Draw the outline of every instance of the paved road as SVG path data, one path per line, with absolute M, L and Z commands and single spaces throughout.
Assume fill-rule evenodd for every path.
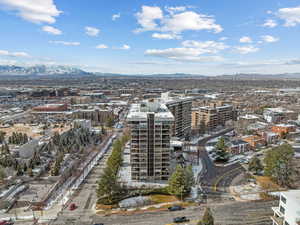
M 223 135 L 233 130 L 230 128 L 228 129 L 201 140 L 198 143 L 200 151 L 199 155 L 202 161 L 204 168 L 203 172 L 201 173 L 199 178 L 200 184 L 202 188 L 205 193 L 218 192 L 227 192 L 228 188 L 235 177 L 244 171 L 241 165 L 238 163 L 223 167 L 224 166 L 217 166 L 213 163 L 205 149 L 205 145 L 209 140 Z
M 279 203 L 275 201 L 263 202 L 247 202 L 249 203 L 233 202 L 229 202 L 218 204 L 216 203 L 209 205 L 213 212 L 217 225 L 272 225 L 270 217 L 272 213 L 271 207 Z M 163 225 L 172 224 L 173 218 L 180 216 L 185 216 L 190 220 L 189 225 L 196 225 L 197 221 L 201 218 L 204 212 L 205 206 L 195 207 L 186 209 L 182 211 L 172 212 L 165 211 L 161 212 L 139 214 L 127 216 L 115 215 L 107 217 L 101 216 L 93 216 L 93 223 L 103 223 L 106 225 Z M 87 223 L 86 223 L 86 225 L 91 225 Z
M 97 197 L 96 192 L 97 186 L 97 182 L 102 172 L 105 167 L 107 160 L 111 153 L 112 148 L 108 148 L 110 149 L 105 153 L 103 157 L 98 163 L 92 170 L 73 197 L 69 204 L 74 203 L 78 207 L 75 211 L 70 211 L 68 207 L 62 213 L 53 224 L 64 224 L 68 221 L 74 221 L 79 220 L 85 222 L 91 221 L 91 215 L 95 215 L 94 207 L 96 203 Z

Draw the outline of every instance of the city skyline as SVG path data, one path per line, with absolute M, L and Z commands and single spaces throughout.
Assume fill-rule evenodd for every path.
M 87 4 L 82 1 L 73 1 L 71 5 L 67 1 L 37 0 L 26 0 L 21 3 L 16 0 L 0 0 L 0 26 L 4 29 L 1 36 L 0 55 L 0 64 L 7 65 L 33 65 L 38 64 L 75 66 L 90 71 L 130 74 L 171 73 L 181 72 L 195 74 L 214 75 L 240 73 L 291 73 L 300 71 L 300 58 L 297 51 L 297 37 L 300 25 L 300 1 L 296 0 L 284 1 L 272 1 L 263 2 L 256 0 L 249 2 L 243 2 L 235 0 L 226 1 L 226 5 L 215 0 L 199 2 L 194 0 L 182 1 L 132 1 L 128 2 L 120 1 L 104 1 L 100 2 L 93 0 Z

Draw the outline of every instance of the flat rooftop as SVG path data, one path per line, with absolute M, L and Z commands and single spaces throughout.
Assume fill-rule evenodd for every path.
M 293 113 L 293 111 L 279 107 L 277 108 L 266 108 L 265 111 L 268 111 L 278 113 Z
M 160 102 L 155 101 L 153 102 L 144 102 L 136 104 L 132 104 L 128 114 L 127 119 L 129 121 L 142 120 L 146 120 L 148 115 L 149 114 L 154 113 L 155 115 L 155 119 L 157 119 L 167 121 L 173 121 L 174 117 L 165 104 L 161 104 Z

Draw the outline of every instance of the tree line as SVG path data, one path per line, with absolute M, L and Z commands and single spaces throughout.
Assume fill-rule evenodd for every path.
M 9 144 L 21 145 L 26 143 L 30 140 L 29 139 L 26 133 L 17 132 L 13 132 L 11 136 L 9 136 L 8 141 Z
M 98 202 L 108 204 L 113 204 L 124 192 L 124 190 L 118 180 L 118 172 L 122 164 L 123 160 L 122 155 L 124 146 L 128 142 L 130 138 L 129 135 L 123 135 L 123 136 L 115 141 L 112 146 L 112 152 L 108 159 L 106 163 L 106 166 L 102 173 L 98 182 L 97 192 Z
M 100 135 L 90 131 L 87 129 L 79 127 L 80 128 L 73 128 L 66 132 L 62 134 L 55 132 L 50 142 L 43 147 L 45 151 L 51 154 L 55 151 L 55 158 L 50 171 L 51 176 L 57 176 L 60 174 L 61 166 L 66 153 L 73 153 L 84 154 L 84 148 L 90 145 L 99 143 L 102 139 Z

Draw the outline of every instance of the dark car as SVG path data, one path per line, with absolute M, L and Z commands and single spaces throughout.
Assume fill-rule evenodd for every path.
M 185 209 L 179 205 L 175 205 L 170 207 L 167 209 L 170 211 L 179 211 Z
M 95 223 L 97 224 L 92 224 L 95 225 L 105 225 L 102 223 Z
M 185 217 L 177 217 L 173 219 L 174 224 L 175 223 L 177 223 L 190 222 L 188 221 L 190 220 Z

